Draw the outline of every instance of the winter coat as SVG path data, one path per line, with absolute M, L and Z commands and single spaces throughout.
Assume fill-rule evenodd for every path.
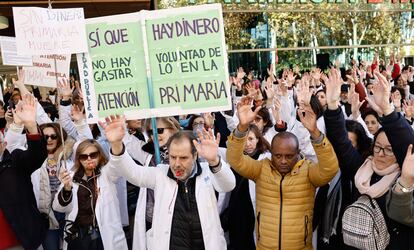
M 176 199 L 178 186 L 177 182 L 167 176 L 169 165 L 161 164 L 154 168 L 138 167 L 128 154 L 124 153 L 119 156 L 111 156 L 110 162 L 113 167 L 132 184 L 142 187 L 154 189 L 155 199 L 154 214 L 152 224 L 152 228 L 147 232 L 146 243 L 140 242 L 145 239 L 142 235 L 138 235 L 136 229 L 134 232 L 134 238 L 133 249 L 138 250 L 160 250 L 169 249 L 171 229 L 174 206 Z M 207 163 L 200 163 L 202 170 L 201 174 L 196 177 L 196 199 L 203 235 L 203 239 L 206 250 L 226 249 L 226 243 L 220 223 L 215 192 L 227 192 L 232 190 L 235 185 L 235 179 L 228 165 L 222 161 L 222 169 L 217 173 L 213 174 L 210 170 Z M 145 218 L 145 210 L 139 210 L 137 207 L 136 218 Z M 140 226 L 135 223 L 135 228 Z
M 239 174 L 256 182 L 256 223 L 257 249 L 312 249 L 312 223 L 315 189 L 326 184 L 334 177 L 338 170 L 338 162 L 332 147 L 326 136 L 320 144 L 313 144 L 317 157 L 318 155 L 319 165 L 304 159 L 297 162 L 290 173 L 283 176 L 272 166 L 271 160 L 267 159 L 257 161 L 242 154 L 247 137 L 239 138 L 232 134 L 229 138 L 228 142 L 227 159 L 230 164 Z

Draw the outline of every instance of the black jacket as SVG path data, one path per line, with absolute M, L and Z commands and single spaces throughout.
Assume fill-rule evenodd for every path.
M 31 174 L 42 165 L 47 155 L 45 146 L 42 142 L 39 136 L 28 136 L 28 148 L 25 152 L 19 149 L 15 149 L 11 154 L 6 150 L 3 155 L 3 159 L 0 163 L 0 206 L 7 220 L 19 241 L 25 249 L 36 249 L 43 241 L 46 235 L 49 223 L 47 217 L 41 215 L 37 207 L 32 185 L 31 180 Z
M 391 145 L 395 156 L 400 167 L 402 167 L 409 144 L 414 144 L 414 131 L 403 116 L 398 112 L 394 112 L 379 119 Z M 386 221 L 388 230 L 391 236 L 390 244 L 387 249 L 393 249 L 404 250 L 413 249 L 412 240 L 414 233 L 414 229 L 397 222 L 389 218 L 386 213 L 386 194 L 376 199 L 380 207 Z M 371 184 L 376 182 L 381 178 L 374 175 L 371 179 Z
M 354 177 L 358 169 L 365 162 L 365 157 L 354 147 L 348 137 L 348 133 L 346 129 L 346 122 L 341 108 L 339 107 L 335 110 L 331 110 L 327 109 L 324 113 L 324 117 L 327 137 L 331 143 L 337 156 L 341 173 L 341 177 L 340 181 L 342 193 L 342 201 L 339 214 L 339 218 L 336 230 L 337 234 L 330 237 L 329 243 L 323 242 L 322 237 L 323 218 L 325 210 L 329 184 L 320 188 L 319 189 L 315 199 L 313 223 L 314 230 L 318 226 L 318 249 L 352 249 L 351 247 L 347 246 L 343 243 L 342 233 L 342 219 L 343 213 L 346 207 L 354 202 L 358 198 L 359 194 L 354 184 Z
M 200 250 L 204 249 L 203 235 L 197 205 L 195 193 L 196 193 L 195 187 L 196 177 L 201 174 L 202 168 L 197 162 L 197 170 L 196 174 L 185 182 L 177 181 L 170 170 L 168 172 L 168 176 L 173 179 L 176 180 L 178 185 L 177 196 L 174 207 L 174 211 L 172 221 L 170 243 L 170 250 Z

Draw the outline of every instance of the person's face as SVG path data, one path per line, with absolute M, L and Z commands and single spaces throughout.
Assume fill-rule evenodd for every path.
M 193 120 L 192 127 L 193 129 L 198 127 L 199 126 L 204 127 L 205 123 L 204 118 L 202 117 L 197 117 L 197 118 Z
M 12 99 L 13 102 L 16 106 L 21 99 L 21 96 L 17 94 L 13 96 Z
M 90 172 L 94 170 L 98 165 L 99 161 L 99 157 L 100 155 L 99 151 L 95 146 L 91 145 L 85 149 L 85 150 L 80 153 L 79 158 L 81 164 L 85 170 L 85 172 Z
M 365 118 L 365 122 L 367 126 L 369 132 L 373 135 L 378 131 L 379 127 L 379 123 L 375 116 L 373 115 L 367 115 Z
M 58 140 L 58 136 L 54 129 L 50 127 L 45 127 L 47 128 L 44 128 L 42 132 L 43 132 L 43 136 L 45 137 L 47 144 L 47 151 L 49 152 L 53 152 L 57 147 Z
M 263 118 L 261 116 L 257 115 L 255 119 L 254 119 L 252 123 L 258 127 L 259 131 L 261 131 L 262 132 L 264 128 L 265 123 L 264 122 Z
M 348 101 L 348 92 L 346 92 L 342 91 L 340 95 L 340 98 L 343 103 L 347 103 Z
M 348 132 L 348 137 L 351 142 L 353 147 L 356 148 L 357 148 L 358 145 L 357 142 L 358 137 L 357 136 L 354 132 Z
M 324 107 L 327 105 L 326 94 L 323 92 L 318 92 L 316 96 L 318 99 L 321 105 Z
M 374 145 L 374 157 L 373 159 L 375 164 L 378 169 L 382 170 L 397 162 L 396 159 L 395 155 L 393 153 L 392 148 L 385 133 L 386 132 L 381 132 L 377 137 L 377 138 Z
M 244 151 L 246 154 L 250 155 L 254 153 L 257 147 L 258 139 L 255 135 L 254 132 L 250 131 L 248 134 L 247 141 L 245 146 Z
M 192 170 L 196 157 L 196 156 L 192 154 L 191 150 L 192 148 L 189 140 L 183 139 L 184 140 L 174 141 L 170 144 L 169 151 L 169 162 L 170 168 L 175 177 L 176 178 L 181 181 L 185 181 L 191 174 Z
M 392 93 L 392 97 L 394 98 L 401 99 L 401 94 L 399 90 L 396 90 L 396 91 Z
M 175 132 L 175 130 L 169 127 L 168 124 L 167 124 L 160 120 L 157 120 L 157 125 L 158 139 L 159 145 L 160 147 L 165 146 L 168 141 L 168 140 Z M 153 136 L 151 132 L 152 130 L 151 126 L 148 132 L 151 137 L 152 140 L 153 138 Z
M 397 80 L 397 85 L 403 88 L 405 88 L 407 86 L 407 82 L 402 79 L 402 77 L 398 77 L 400 78 Z
M 127 123 L 129 129 L 140 129 L 141 127 L 141 120 L 139 119 L 135 119 L 137 120 L 129 120 Z
M 299 152 L 298 150 L 298 146 L 293 138 L 279 138 L 274 141 L 274 145 L 272 145 L 271 154 L 272 152 L 272 163 L 274 167 L 278 170 L 281 175 L 285 175 L 290 172 L 298 160 L 298 156 Z

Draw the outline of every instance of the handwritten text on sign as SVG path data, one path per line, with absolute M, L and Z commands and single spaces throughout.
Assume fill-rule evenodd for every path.
M 57 54 L 55 53 L 65 54 L 87 52 L 87 47 L 84 17 L 84 13 L 82 8 L 63 9 L 50 9 L 31 7 L 13 7 L 13 13 L 15 25 L 15 30 L 17 41 L 17 49 L 19 54 L 27 55 Z
M 69 69 L 71 57 L 70 55 L 43 55 L 39 56 L 33 56 L 33 67 L 23 67 L 25 75 L 24 79 L 24 83 L 32 85 L 49 87 L 56 88 L 57 84 L 57 79 L 68 78 L 69 76 Z M 56 69 L 55 66 L 55 59 L 56 61 Z

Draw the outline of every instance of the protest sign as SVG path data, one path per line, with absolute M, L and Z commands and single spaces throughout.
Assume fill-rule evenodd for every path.
M 217 4 L 144 12 L 146 32 L 146 37 L 155 104 L 151 112 L 151 116 L 166 116 L 227 110 L 231 109 L 231 101 L 225 41 L 221 5 Z
M 87 118 L 89 123 L 96 123 L 98 119 L 113 114 L 126 114 L 128 119 L 135 119 L 145 116 L 145 112 L 148 112 L 149 106 L 144 55 L 144 48 L 142 44 L 142 33 L 140 23 L 140 17 L 139 13 L 128 14 L 88 19 L 86 21 L 89 53 L 78 54 L 78 63 L 82 87 L 85 100 L 85 109 L 87 113 Z
M 56 88 L 57 86 L 57 80 L 64 78 L 69 78 L 69 69 L 70 65 L 71 57 L 70 55 L 43 55 L 39 56 L 33 56 L 33 66 L 27 66 L 23 67 L 24 73 L 24 84 Z M 56 68 L 55 65 L 55 59 L 56 61 Z
M 31 66 L 33 62 L 32 61 L 32 57 L 30 56 L 21 56 L 17 54 L 16 42 L 16 38 L 14 37 L 2 37 L 4 36 L 0 37 L 0 42 L 2 58 L 2 64 L 4 65 L 19 66 Z
M 82 8 L 52 9 L 33 7 L 13 7 L 13 14 L 17 44 L 17 50 L 19 55 L 39 55 L 66 54 L 86 52 L 87 48 L 84 17 L 84 13 Z
M 225 45 L 221 5 L 216 4 L 176 9 L 144 12 L 96 18 L 86 20 L 86 26 L 88 42 L 88 53 L 78 54 L 78 63 L 87 114 L 88 123 L 95 123 L 106 116 L 113 114 L 124 114 L 129 119 L 135 119 L 226 110 L 231 109 L 231 101 L 227 61 L 227 56 Z

